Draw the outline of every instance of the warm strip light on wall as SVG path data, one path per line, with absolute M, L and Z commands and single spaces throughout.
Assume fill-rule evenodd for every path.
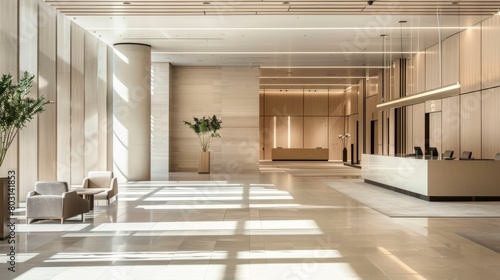
M 288 147 L 289 148 L 291 147 L 290 142 L 291 144 L 291 137 L 290 139 L 291 131 L 291 119 L 289 115 L 288 118 L 288 128 L 287 139 L 288 137 L 287 141 Z
M 400 107 L 412 105 L 430 100 L 440 99 L 458 94 L 460 87 L 460 83 L 456 82 L 458 83 L 442 87 L 419 93 L 379 104 L 376 106 L 379 110 L 383 110 Z
M 275 115 L 273 120 L 274 122 L 274 128 L 273 133 L 274 131 L 273 140 L 273 146 L 274 148 L 278 147 L 276 145 L 276 117 Z

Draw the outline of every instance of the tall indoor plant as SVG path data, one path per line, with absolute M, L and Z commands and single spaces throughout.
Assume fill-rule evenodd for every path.
M 44 110 L 44 106 L 50 102 L 44 96 L 33 98 L 28 96 L 34 79 L 34 75 L 24 72 L 18 83 L 15 85 L 14 78 L 11 73 L 2 75 L 0 82 L 0 166 L 2 165 L 9 147 L 15 138 L 19 130 L 26 126 L 36 115 Z
M 205 117 L 199 118 L 193 117 L 193 122 L 184 121 L 184 124 L 188 125 L 197 135 L 202 149 L 200 156 L 199 164 L 198 173 L 203 174 L 210 173 L 210 153 L 208 150 L 212 142 L 213 138 L 219 138 L 221 137 L 218 131 L 222 128 L 221 126 L 222 120 L 218 119 L 216 115 L 211 116 L 213 117 Z

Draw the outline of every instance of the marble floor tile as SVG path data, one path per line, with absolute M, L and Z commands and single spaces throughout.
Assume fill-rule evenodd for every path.
M 55 221 L 40 221 L 27 225 L 22 207 L 16 211 L 17 222 L 15 251 L 16 272 L 9 272 L 9 245 L 7 240 L 0 241 L 0 279 L 83 279 L 87 280 L 122 279 L 173 279 L 177 280 L 260 279 L 364 279 L 407 280 L 420 279 L 500 279 L 500 255 L 457 234 L 457 232 L 479 233 L 496 231 L 500 226 L 500 218 L 447 218 L 403 217 L 391 218 L 328 186 L 334 184 L 349 186 L 360 172 L 334 163 L 322 163 L 318 169 L 304 167 L 304 163 L 291 163 L 279 167 L 268 163 L 260 173 L 224 174 L 224 181 L 220 174 L 201 175 L 194 173 L 170 173 L 168 181 L 119 184 L 119 200 L 109 205 L 99 201 L 93 211 L 86 214 L 83 224 L 77 218 L 68 220 L 62 225 Z M 442 204 L 441 208 L 445 211 L 458 206 Z M 405 198 L 405 203 L 416 204 L 420 202 Z M 335 175 L 321 179 L 328 171 Z M 399 201 L 393 201 L 392 208 L 397 207 Z

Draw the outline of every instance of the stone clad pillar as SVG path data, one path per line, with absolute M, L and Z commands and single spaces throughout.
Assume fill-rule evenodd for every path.
M 150 180 L 150 173 L 151 105 L 151 46 L 143 44 L 127 43 L 114 44 L 113 67 L 113 167 L 115 175 L 121 182 L 127 181 Z

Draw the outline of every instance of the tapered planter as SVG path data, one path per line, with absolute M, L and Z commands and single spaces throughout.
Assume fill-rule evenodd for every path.
M 8 226 L 10 219 L 10 217 L 8 209 L 8 178 L 6 177 L 0 177 L 0 227 L 1 225 L 0 232 L 0 239 L 4 239 L 8 237 L 10 233 L 9 230 Z
M 209 174 L 210 172 L 210 152 L 202 152 L 200 153 L 199 162 L 198 173 L 201 174 Z
M 347 162 L 347 149 L 345 148 L 343 148 L 343 162 Z

